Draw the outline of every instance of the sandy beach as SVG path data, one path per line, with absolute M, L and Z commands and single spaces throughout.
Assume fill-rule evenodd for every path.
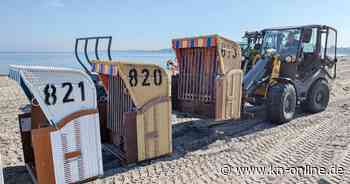
M 298 114 L 296 118 L 290 122 L 282 125 L 276 125 L 262 119 L 238 121 L 215 126 L 211 126 L 211 122 L 206 120 L 189 118 L 184 115 L 173 115 L 173 155 L 145 162 L 138 165 L 122 166 L 116 161 L 104 161 L 105 176 L 90 183 L 222 183 L 318 183 L 322 182 L 341 183 L 350 183 L 350 66 L 350 58 L 340 58 L 337 69 L 338 78 L 332 83 L 331 101 L 326 111 L 316 114 Z M 5 183 L 31 183 L 30 177 L 24 166 L 23 156 L 17 116 L 20 107 L 29 103 L 15 82 L 10 80 L 5 76 L 0 76 L 0 150 L 4 171 Z M 329 168 L 336 166 L 345 169 L 343 174 L 325 175 L 291 175 L 255 174 L 245 175 L 234 173 L 234 168 L 240 166 L 247 167 L 270 166 L 286 168 L 306 165 Z M 223 173 L 223 168 L 228 166 L 232 167 L 228 173 Z

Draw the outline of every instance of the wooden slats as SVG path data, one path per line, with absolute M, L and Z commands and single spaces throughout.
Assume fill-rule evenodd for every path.
M 178 52 L 179 57 L 178 58 L 179 61 L 183 61 L 184 62 L 179 62 L 179 74 L 178 91 L 178 97 L 179 99 L 183 99 L 184 98 L 183 94 L 184 96 L 183 90 L 184 92 L 184 83 L 185 85 L 184 79 L 185 69 L 185 65 L 184 58 L 183 49 L 179 49 Z
M 208 84 L 206 86 L 207 91 L 205 95 L 206 95 L 205 98 L 205 102 L 210 101 L 211 93 L 213 85 L 212 86 L 213 72 L 213 67 L 215 66 L 214 64 L 216 63 L 214 59 L 213 61 L 212 55 L 213 57 L 213 54 L 209 48 L 207 52 L 208 53 L 206 63 L 208 67 L 208 76 L 207 74 L 208 80 Z
M 238 117 L 239 111 L 238 107 L 241 101 L 239 95 L 241 88 L 237 86 L 242 84 L 235 82 L 237 76 L 233 79 L 228 79 L 227 76 L 232 70 L 240 70 L 241 57 L 239 45 L 236 43 L 218 36 L 213 46 L 201 47 L 194 46 L 188 47 L 176 46 L 174 48 L 178 62 L 179 69 L 179 73 L 176 78 L 178 82 L 172 87 L 177 87 L 176 97 L 172 97 L 176 102 L 175 109 L 184 112 L 207 116 L 206 117 L 224 120 Z M 227 79 L 231 83 L 227 86 Z M 226 54 L 222 54 L 224 50 Z
M 189 63 L 190 61 L 189 56 L 190 58 L 189 51 L 190 50 L 184 50 L 185 54 L 184 52 L 185 59 L 184 63 L 185 67 L 184 70 L 185 68 L 185 74 L 184 72 L 185 77 L 184 90 L 184 97 L 185 99 L 189 99 L 188 92 L 189 85 L 190 81 L 189 82 L 190 68 L 190 63 Z
M 212 80 L 211 83 L 212 87 L 210 88 L 211 90 L 211 94 L 209 95 L 213 98 L 212 101 L 216 100 L 215 99 L 215 80 L 217 76 L 218 72 L 219 65 L 217 64 L 213 64 L 212 71 L 211 70 L 212 74 L 211 76 Z M 218 63 L 217 61 L 218 55 L 215 49 L 213 49 L 212 52 L 213 57 L 212 60 L 216 62 L 213 63 Z
M 233 119 L 238 119 L 240 118 L 241 110 L 241 103 L 242 93 L 241 89 L 242 83 L 242 74 L 241 70 L 233 70 L 226 75 L 226 76 L 221 78 L 216 81 L 217 94 L 216 101 L 216 120 Z
M 133 107 L 135 106 L 131 98 L 127 93 L 126 87 L 123 82 L 123 81 L 118 74 L 117 76 L 110 76 L 109 80 L 110 88 L 109 92 L 108 113 L 108 123 L 107 128 L 108 128 L 113 132 L 120 136 L 124 136 L 126 132 L 124 127 L 123 126 L 123 114 L 126 112 L 131 112 Z M 119 136 L 118 139 L 120 138 Z
M 138 156 L 138 161 L 146 160 L 168 154 L 172 152 L 172 139 L 170 118 L 171 116 L 171 101 L 169 100 L 160 102 L 149 108 L 145 111 L 141 111 L 137 113 L 137 134 Z
M 198 52 L 198 71 L 199 69 L 198 75 L 199 73 L 198 82 L 198 88 L 197 86 L 198 90 L 197 92 L 198 96 L 198 100 L 201 101 L 203 101 L 204 100 L 203 95 L 204 91 L 203 90 L 203 84 L 205 80 L 204 77 L 205 77 L 204 73 L 205 74 L 204 68 L 205 66 L 203 64 L 203 56 L 204 52 L 202 51 L 205 49 L 199 49 Z
M 217 65 L 216 58 L 217 56 L 215 48 L 190 48 L 188 49 L 180 49 L 177 51 L 179 56 L 179 66 L 180 74 L 179 72 L 178 95 L 179 99 L 184 100 L 191 100 L 203 102 L 212 102 L 215 100 L 214 93 L 214 82 L 217 72 Z

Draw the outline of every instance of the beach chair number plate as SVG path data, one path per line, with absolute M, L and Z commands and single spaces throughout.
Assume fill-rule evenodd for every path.
M 52 84 L 47 84 L 44 89 L 45 99 L 45 103 L 48 105 L 55 105 L 57 102 L 58 97 L 57 88 L 58 87 L 67 91 L 64 93 L 59 93 L 64 95 L 58 99 L 62 99 L 62 103 L 66 103 L 73 102 L 79 99 L 77 99 L 77 95 L 74 95 L 74 97 L 72 97 L 72 91 L 73 93 L 76 89 L 71 82 L 65 82 L 60 85 L 56 87 L 56 85 Z M 83 101 L 85 101 L 85 92 L 84 85 L 83 81 L 82 81 L 78 83 L 77 88 L 79 88 L 80 94 L 80 98 L 79 100 Z
M 156 86 L 160 86 L 162 83 L 162 71 L 159 69 L 154 69 L 152 72 L 148 69 L 142 69 L 141 73 L 143 76 L 143 78 L 141 82 L 138 81 L 138 71 L 134 68 L 130 70 L 129 71 L 129 83 L 131 87 L 134 87 L 140 84 L 143 86 L 150 86 L 153 84 Z M 153 80 L 151 79 L 149 78 L 153 78 Z M 151 76 L 152 75 L 154 76 Z

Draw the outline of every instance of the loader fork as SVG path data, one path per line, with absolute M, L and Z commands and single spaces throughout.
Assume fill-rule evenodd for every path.
M 91 66 L 91 59 L 89 56 L 88 51 L 88 47 L 89 41 L 95 41 L 94 52 L 93 50 L 95 58 L 92 59 L 95 60 L 100 60 L 99 49 L 100 41 L 103 40 L 107 40 L 108 42 L 106 51 L 107 51 L 108 56 L 108 60 L 111 61 L 112 59 L 111 55 L 111 51 L 112 37 L 110 36 L 100 36 L 98 37 L 93 37 L 77 38 L 75 44 L 75 56 L 80 65 L 83 67 L 86 72 L 90 75 L 91 73 L 87 66 L 86 66 L 81 58 L 80 58 L 78 50 L 78 45 L 79 47 L 80 42 L 83 42 L 84 48 L 83 50 L 86 62 L 90 64 Z

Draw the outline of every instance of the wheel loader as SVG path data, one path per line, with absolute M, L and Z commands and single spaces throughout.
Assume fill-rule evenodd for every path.
M 283 123 L 291 120 L 294 116 L 299 106 L 304 112 L 316 113 L 325 110 L 329 102 L 330 90 L 329 84 L 331 80 L 336 78 L 337 48 L 337 30 L 331 27 L 324 25 L 307 25 L 305 26 L 271 28 L 262 30 L 262 44 L 260 50 L 261 57 L 253 67 L 245 75 L 243 81 L 243 94 L 244 101 L 256 105 L 265 105 L 267 110 L 267 115 L 272 122 L 279 123 Z

